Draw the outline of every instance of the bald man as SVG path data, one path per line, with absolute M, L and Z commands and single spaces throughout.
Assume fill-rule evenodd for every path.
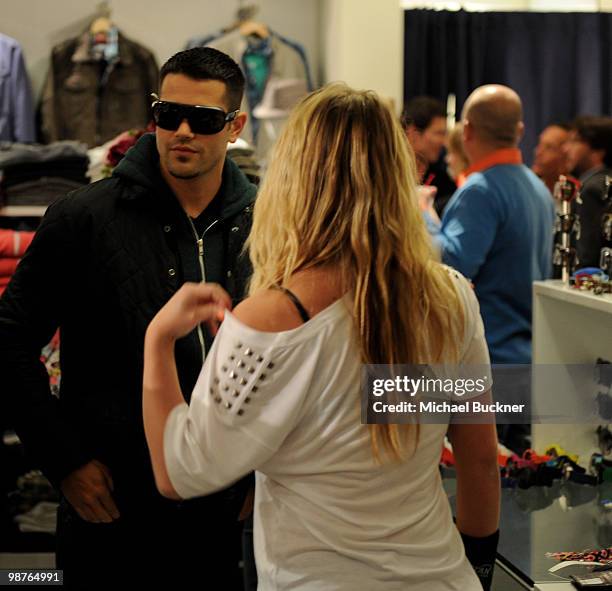
M 555 218 L 553 199 L 543 182 L 523 164 L 518 145 L 523 134 L 522 107 L 520 98 L 511 88 L 498 85 L 486 85 L 475 90 L 467 99 L 462 114 L 464 148 L 470 163 L 465 184 L 454 193 L 439 224 L 426 217 L 430 230 L 441 249 L 443 261 L 458 270 L 473 282 L 479 302 L 492 363 L 527 364 L 531 362 L 531 338 L 532 282 L 550 277 L 552 269 L 552 232 Z

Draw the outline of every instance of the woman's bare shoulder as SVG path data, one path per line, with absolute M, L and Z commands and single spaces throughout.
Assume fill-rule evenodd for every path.
M 296 328 L 303 323 L 295 307 L 286 294 L 279 290 L 270 289 L 257 292 L 241 302 L 232 312 L 236 318 L 249 327 L 264 332 L 280 332 Z

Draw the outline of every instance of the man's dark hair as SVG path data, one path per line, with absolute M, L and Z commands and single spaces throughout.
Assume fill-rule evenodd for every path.
M 604 150 L 604 155 L 603 162 L 607 167 L 612 167 L 612 117 L 586 115 L 577 117 L 572 123 L 571 127 L 576 133 L 579 138 L 587 144 L 593 150 Z
M 160 87 L 165 77 L 169 74 L 182 74 L 196 80 L 215 80 L 223 82 L 226 86 L 226 98 L 229 110 L 233 111 L 240 108 L 245 84 L 245 79 L 237 63 L 230 57 L 224 53 L 210 47 L 197 47 L 174 54 L 162 67 L 160 73 Z
M 420 96 L 412 99 L 405 105 L 401 118 L 402 127 L 406 128 L 411 125 L 423 132 L 431 123 L 434 118 L 439 117 L 446 118 L 446 111 L 442 102 L 434 98 L 426 96 Z

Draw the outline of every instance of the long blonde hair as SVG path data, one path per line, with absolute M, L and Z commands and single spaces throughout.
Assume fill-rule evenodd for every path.
M 252 231 L 247 243 L 254 269 L 250 292 L 286 284 L 294 272 L 322 265 L 339 265 L 342 270 L 344 284 L 352 294 L 352 311 L 362 362 L 366 364 L 433 363 L 457 354 L 457 346 L 463 334 L 463 315 L 458 296 L 446 271 L 437 261 L 417 203 L 415 159 L 403 130 L 391 111 L 374 92 L 354 90 L 341 83 L 334 83 L 310 94 L 294 109 L 269 159 L 270 165 L 256 201 Z M 415 427 L 408 425 L 369 425 L 374 456 L 380 459 L 380 442 L 393 460 L 403 459 L 404 436 Z

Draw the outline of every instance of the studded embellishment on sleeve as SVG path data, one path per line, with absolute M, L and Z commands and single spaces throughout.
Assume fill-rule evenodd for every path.
M 454 268 L 447 266 L 449 265 L 444 265 L 444 267 L 448 273 L 449 275 L 453 275 L 456 279 L 461 279 L 461 276 L 458 271 L 457 272 Z
M 264 355 L 237 341 L 227 359 L 222 363 L 219 376 L 215 377 L 209 391 L 210 395 L 219 408 L 232 415 L 241 416 L 246 414 L 253 397 L 257 395 L 258 385 L 262 385 L 269 377 L 269 371 L 273 369 L 275 365 L 271 360 L 266 359 Z

